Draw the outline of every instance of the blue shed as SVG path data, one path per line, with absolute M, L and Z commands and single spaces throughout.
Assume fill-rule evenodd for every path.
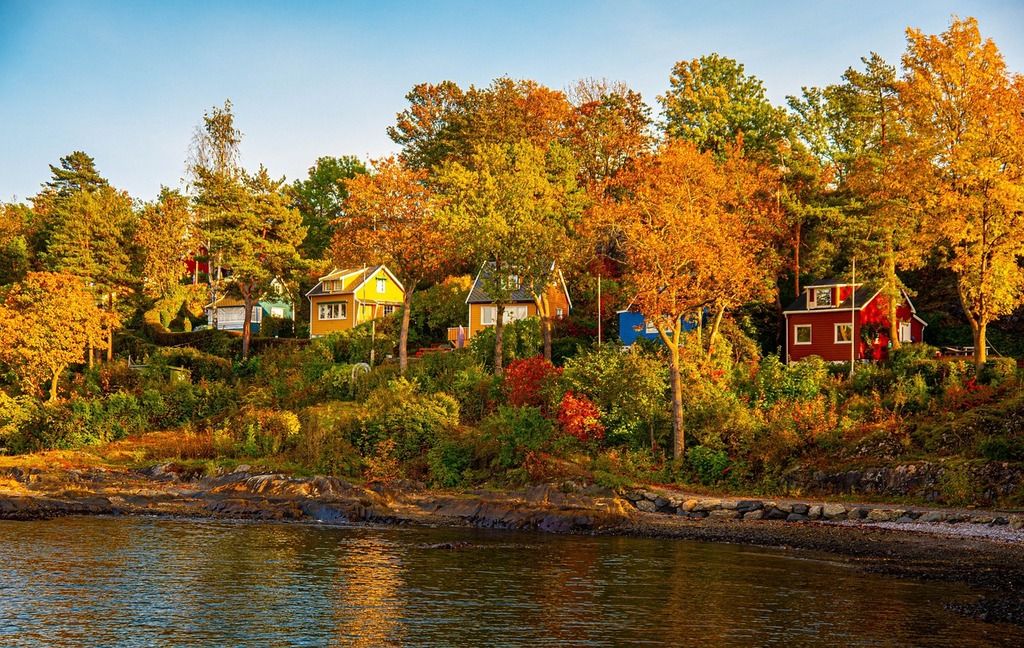
M 630 346 L 640 338 L 661 342 L 657 329 L 646 322 L 644 317 L 641 313 L 630 310 L 618 311 L 619 338 L 623 345 Z M 683 331 L 691 331 L 696 327 L 694 322 L 684 320 L 682 324 Z

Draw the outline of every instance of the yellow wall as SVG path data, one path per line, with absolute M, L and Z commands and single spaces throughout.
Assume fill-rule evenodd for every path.
M 367 281 L 363 285 L 356 293 L 356 299 L 362 302 L 388 303 L 398 305 L 402 304 L 404 293 L 387 273 L 381 269 L 376 273 Z M 376 284 L 378 278 L 384 278 L 386 281 L 385 293 L 377 293 Z
M 310 330 L 310 336 L 319 336 L 338 331 L 349 329 L 356 325 L 352 294 L 342 295 L 320 295 L 311 297 Z M 340 320 L 319 320 L 319 304 L 341 302 L 347 303 L 347 318 Z
M 469 305 L 469 329 L 467 334 L 467 338 L 490 326 L 482 323 L 482 311 L 484 307 L 493 307 L 493 304 L 474 303 Z M 509 304 L 506 308 L 510 306 L 527 306 L 527 317 L 532 317 L 537 315 L 537 310 L 536 306 L 533 302 L 525 303 Z
M 401 306 L 404 294 L 391 277 L 384 270 L 379 270 L 355 293 L 311 296 L 310 331 L 311 337 L 324 335 L 334 332 L 349 329 L 374 317 L 374 304 L 384 304 Z M 347 318 L 343 320 L 319 320 L 318 304 L 341 302 L 347 303 Z M 377 278 L 386 278 L 386 288 L 384 293 L 377 293 Z M 383 306 L 378 306 L 375 313 L 379 317 L 383 316 Z M 360 308 L 354 308 L 357 301 Z

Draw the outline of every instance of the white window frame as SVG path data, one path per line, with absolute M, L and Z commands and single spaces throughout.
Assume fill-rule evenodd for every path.
M 809 345 L 813 343 L 813 330 L 811 324 L 795 324 L 793 330 L 793 339 L 794 345 Z M 799 341 L 799 336 L 798 331 L 805 328 L 808 330 L 809 336 L 808 341 L 804 342 Z
M 564 318 L 564 309 L 560 307 L 559 307 L 557 308 L 556 309 L 556 318 L 560 320 Z
M 384 304 L 383 307 L 383 316 L 389 316 L 393 314 L 396 307 L 390 304 Z
M 278 318 L 285 318 L 285 312 L 284 308 L 280 307 L 270 307 L 270 313 L 271 317 Z
M 387 281 L 386 277 L 377 277 L 376 280 L 376 292 L 380 294 L 386 293 L 387 285 Z
M 852 344 L 853 340 L 853 326 L 851 322 L 847 322 L 845 323 L 838 323 L 834 324 L 834 344 Z M 840 339 L 839 331 L 841 327 L 850 329 L 850 339 L 846 340 Z
M 338 321 L 347 319 L 347 302 L 330 302 L 318 304 L 317 317 L 319 321 Z M 330 307 L 337 307 L 336 309 Z M 336 313 L 331 311 L 337 311 Z
M 529 317 L 529 311 L 528 306 L 522 305 L 505 306 L 503 317 L 506 324 L 519 320 L 525 319 Z
M 488 326 L 494 325 L 496 318 L 496 306 L 482 306 L 480 310 L 480 321 L 481 325 Z
M 832 287 L 809 287 L 811 297 L 810 302 L 810 308 L 830 308 L 834 306 L 833 290 Z M 818 302 L 818 295 L 819 291 L 827 291 L 829 296 L 828 299 L 830 303 L 824 304 Z
M 645 320 L 645 333 L 649 335 L 658 334 L 658 330 L 656 325 L 653 322 Z

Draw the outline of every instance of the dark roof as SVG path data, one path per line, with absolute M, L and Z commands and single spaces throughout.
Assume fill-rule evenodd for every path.
M 475 303 L 493 303 L 493 299 L 483 289 L 482 284 L 485 280 L 489 280 L 493 273 L 495 267 L 493 262 L 487 262 L 482 267 L 475 279 L 470 292 L 467 298 L 466 303 L 470 304 Z M 532 303 L 534 300 L 532 294 L 521 286 L 520 288 L 512 292 L 509 299 L 509 303 L 522 302 L 528 302 Z
M 352 293 L 354 287 L 359 285 L 375 273 L 384 266 L 378 265 L 365 267 L 361 269 L 349 270 L 335 270 L 321 278 L 317 283 L 310 291 L 306 293 L 307 297 L 322 295 L 346 295 Z M 358 277 L 347 282 L 345 289 L 337 291 L 325 291 L 323 288 L 324 281 L 328 279 L 338 279 L 359 273 Z
M 786 308 L 785 312 L 801 311 L 818 312 L 826 312 L 844 309 L 849 309 L 853 307 L 853 301 L 849 297 L 836 307 L 832 308 L 818 308 L 812 309 L 808 308 L 808 294 L 805 290 L 801 295 Z M 879 287 L 872 284 L 864 284 L 858 287 L 855 296 L 857 308 L 861 309 L 868 304 L 871 300 L 879 291 Z M 831 285 L 829 284 L 811 284 L 807 287 Z M 848 281 L 845 285 L 849 285 Z

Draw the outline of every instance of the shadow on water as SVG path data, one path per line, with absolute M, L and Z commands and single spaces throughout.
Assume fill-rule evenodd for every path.
M 732 545 L 618 537 L 551 536 L 457 529 L 409 529 L 122 518 L 79 518 L 45 522 L 0 522 L 0 645 L 353 645 L 487 645 L 786 645 L 942 645 L 951 646 L 1024 645 L 1024 628 L 983 623 L 950 612 L 947 605 L 970 603 L 980 595 L 967 587 L 946 583 L 925 583 L 866 574 L 828 556 Z

